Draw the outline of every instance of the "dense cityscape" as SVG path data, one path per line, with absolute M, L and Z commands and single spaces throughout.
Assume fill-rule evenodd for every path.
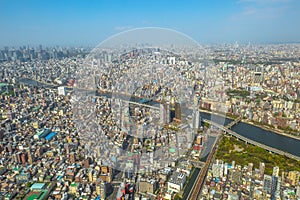
M 0 142 L 0 199 L 186 199 L 300 199 L 300 153 L 299 149 L 300 129 L 300 44 L 259 45 L 234 43 L 221 45 L 209 45 L 201 47 L 206 51 L 205 58 L 191 59 L 190 53 L 181 49 L 176 53 L 155 48 L 135 49 L 117 54 L 111 49 L 106 49 L 94 58 L 91 48 L 46 47 L 6 47 L 0 50 L 0 82 L 1 100 L 0 115 L 1 119 Z M 242 161 L 244 155 L 243 149 L 250 147 L 265 157 L 258 161 L 250 157 Z M 263 139 L 253 137 L 247 127 L 256 128 Z M 232 141 L 232 149 L 227 149 L 228 145 L 221 144 L 228 140 Z M 288 159 L 293 160 L 281 166 Z M 274 162 L 269 160 L 277 156 Z M 284 162 L 276 163 L 279 159 Z M 234 157 L 233 153 L 240 155 Z

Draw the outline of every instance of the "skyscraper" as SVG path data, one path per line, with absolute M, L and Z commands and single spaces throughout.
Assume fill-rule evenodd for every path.
M 170 123 L 170 105 L 168 103 L 164 102 L 163 101 L 160 105 L 160 123 L 161 125 L 165 125 L 169 123 Z
M 181 120 L 181 108 L 180 103 L 176 102 L 175 105 L 175 118 L 179 120 Z
M 273 167 L 272 179 L 271 188 L 271 200 L 275 200 L 276 193 L 277 189 L 278 181 L 279 172 L 279 168 L 280 167 L 277 166 Z
M 260 165 L 260 175 L 261 181 L 264 177 L 265 164 L 261 162 Z
M 272 176 L 278 177 L 279 175 L 279 168 L 280 167 L 277 166 L 273 167 L 273 171 Z
M 263 190 L 267 192 L 268 193 L 272 192 L 271 191 L 272 183 L 272 177 L 268 175 L 265 175 L 263 179 Z
M 201 118 L 199 109 L 200 103 L 200 95 L 195 95 L 194 98 L 193 112 L 192 115 L 192 128 L 193 128 L 195 133 L 197 133 L 197 132 L 201 125 Z

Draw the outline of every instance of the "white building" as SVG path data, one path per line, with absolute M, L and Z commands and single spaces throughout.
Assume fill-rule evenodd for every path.
M 180 192 L 182 190 L 184 185 L 186 181 L 186 175 L 175 171 L 172 175 L 169 181 L 168 182 L 168 190 L 172 191 L 176 193 Z
M 65 93 L 65 87 L 61 86 L 59 87 L 58 88 L 58 93 L 59 95 L 63 95 L 64 97 Z

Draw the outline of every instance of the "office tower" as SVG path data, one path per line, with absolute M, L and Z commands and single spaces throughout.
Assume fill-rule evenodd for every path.
M 271 200 L 275 200 L 276 193 L 277 189 L 278 181 L 278 177 L 274 176 L 272 176 L 271 191 Z
M 192 128 L 194 129 L 194 133 L 198 133 L 197 132 L 201 125 L 201 118 L 199 109 L 200 105 L 200 95 L 195 95 L 194 98 L 193 110 L 192 117 L 192 126 L 193 126 Z
M 263 190 L 269 194 L 271 193 L 272 183 L 272 177 L 268 175 L 264 175 L 263 182 Z
M 276 166 L 274 168 L 273 166 L 273 171 L 272 176 L 274 176 L 278 177 L 279 175 L 279 168 L 280 167 Z
M 181 107 L 180 103 L 176 102 L 175 105 L 175 117 L 177 120 L 181 120 Z
M 264 163 L 260 163 L 260 176 L 261 180 L 262 180 L 264 176 L 265 164 Z
M 174 97 L 172 97 L 170 103 L 170 121 L 172 122 L 174 120 L 175 116 L 175 101 Z
M 160 123 L 161 125 L 165 125 L 170 123 L 170 105 L 165 102 L 162 102 L 160 105 Z
M 273 167 L 272 179 L 271 188 L 271 200 L 275 200 L 276 190 L 277 192 L 278 180 L 279 172 L 279 168 L 280 167 L 277 166 Z
M 195 130 L 195 134 L 200 127 L 201 125 L 201 118 L 199 110 L 198 110 L 194 112 L 193 115 L 193 129 Z

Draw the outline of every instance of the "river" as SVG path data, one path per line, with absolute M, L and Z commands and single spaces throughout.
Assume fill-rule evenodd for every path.
M 241 122 L 232 127 L 231 130 L 247 138 L 266 145 L 275 148 L 292 154 L 298 156 L 300 156 L 300 140 L 295 139 L 269 131 L 253 125 Z M 233 120 L 226 118 L 224 123 L 222 123 L 222 117 L 211 117 L 211 114 L 207 113 L 201 112 L 201 116 L 206 119 L 211 120 L 217 123 L 227 125 Z
M 252 125 L 241 122 L 236 125 L 230 129 L 241 135 L 255 141 L 277 149 L 284 151 L 297 156 L 300 156 L 300 140 L 295 139 L 269 131 L 263 129 Z M 215 122 L 225 126 L 231 122 L 233 120 L 226 118 L 215 115 L 212 115 L 209 113 L 201 112 L 201 117 Z M 25 83 L 30 84 L 37 85 L 37 82 L 32 80 L 24 79 L 22 79 L 19 81 Z M 39 83 L 38 85 L 43 85 L 47 87 L 55 87 L 55 86 L 47 84 L 43 84 Z M 139 98 L 135 99 L 131 96 L 130 100 L 137 101 L 141 99 Z M 153 104 L 150 102 L 146 103 L 149 104 Z M 107 96 L 107 94 L 104 95 Z M 152 103 L 155 104 L 157 103 Z

